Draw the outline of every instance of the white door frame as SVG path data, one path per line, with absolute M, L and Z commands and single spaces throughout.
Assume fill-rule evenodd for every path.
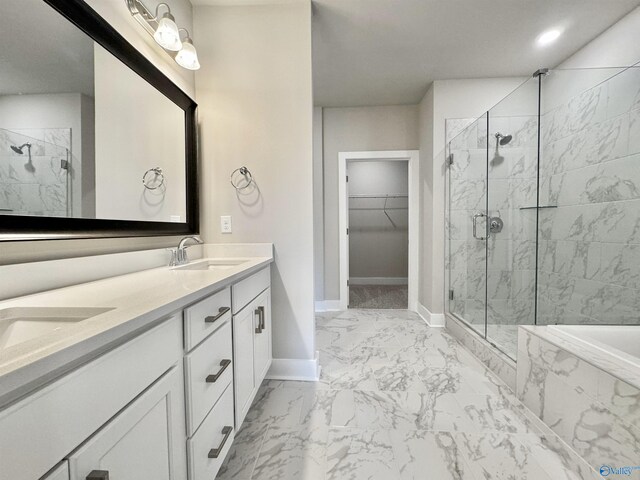
M 418 246 L 419 210 L 419 152 L 415 150 L 406 150 L 404 151 L 371 151 L 339 152 L 338 156 L 339 192 L 339 229 L 340 289 L 340 309 L 345 311 L 348 307 L 348 277 L 349 273 L 348 256 L 349 243 L 347 234 L 348 222 L 348 203 L 346 178 L 347 162 L 355 160 L 367 160 L 408 161 L 408 235 L 409 239 L 408 260 L 408 309 L 413 311 L 417 310 L 418 276 L 418 261 L 419 255 Z

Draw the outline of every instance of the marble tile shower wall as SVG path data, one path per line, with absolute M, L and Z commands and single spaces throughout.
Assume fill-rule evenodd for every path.
M 61 216 L 68 216 L 68 201 L 67 182 L 68 170 L 61 168 L 61 161 L 71 159 L 71 128 L 59 129 L 20 129 L 10 130 L 0 129 L 0 214 Z M 12 150 L 11 146 L 20 146 L 27 142 L 31 144 L 31 160 L 27 148 L 23 149 L 24 154 L 20 155 Z
M 488 154 L 489 158 L 487 179 L 487 126 L 486 117 L 474 122 L 468 119 L 447 120 L 446 131 L 453 137 L 462 125 L 469 125 L 453 138 L 446 139 L 455 158 L 449 172 L 449 251 L 447 269 L 450 274 L 450 284 L 455 297 L 450 302 L 450 310 L 473 324 L 484 324 L 485 293 L 487 293 L 487 320 L 489 324 L 514 324 L 514 317 L 521 323 L 533 323 L 534 307 L 533 303 L 535 279 L 535 210 L 521 210 L 522 207 L 534 206 L 536 201 L 537 171 L 537 118 L 527 116 L 489 117 Z M 474 214 L 486 210 L 487 203 L 489 216 L 499 216 L 504 222 L 502 233 L 491 234 L 485 251 L 485 243 L 474 238 L 472 232 L 472 219 Z M 494 136 L 498 132 L 513 135 L 512 142 L 496 150 Z M 479 230 L 484 230 L 484 221 L 478 223 Z
M 539 324 L 592 324 L 596 323 L 619 324 L 640 324 L 640 69 L 632 68 L 541 115 L 542 142 L 541 169 L 541 204 L 558 207 L 540 210 Z

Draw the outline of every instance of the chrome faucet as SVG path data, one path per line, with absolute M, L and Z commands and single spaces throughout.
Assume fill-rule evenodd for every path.
M 189 262 L 187 252 L 187 248 L 193 245 L 198 244 L 203 244 L 204 242 L 196 236 L 188 236 L 181 239 L 177 248 L 175 249 L 171 249 L 172 256 L 171 257 L 170 266 L 174 266 L 183 265 Z M 191 245 L 187 245 L 189 241 L 195 242 Z

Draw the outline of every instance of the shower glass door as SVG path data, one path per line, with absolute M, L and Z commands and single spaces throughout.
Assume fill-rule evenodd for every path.
M 483 336 L 486 334 L 486 304 L 487 220 L 486 216 L 487 204 L 487 115 L 472 122 L 447 142 L 448 182 L 448 254 L 447 258 L 449 279 L 448 303 L 450 312 Z M 457 128 L 452 122 L 448 127 Z
M 539 124 L 538 105 L 540 77 L 533 77 L 488 111 L 488 138 L 489 146 L 487 170 L 487 210 L 489 229 L 488 233 L 486 282 L 487 286 L 487 340 L 512 358 L 516 358 L 518 325 L 533 325 L 535 321 L 536 252 L 538 185 L 538 140 Z

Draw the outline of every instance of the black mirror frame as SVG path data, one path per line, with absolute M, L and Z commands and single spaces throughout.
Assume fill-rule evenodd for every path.
M 116 57 L 185 112 L 186 222 L 182 223 L 58 217 L 46 217 L 15 215 L 0 215 L 0 241 L 22 241 L 89 238 L 158 236 L 199 234 L 199 215 L 197 158 L 196 117 L 197 104 L 134 47 L 116 30 L 83 0 L 42 0 Z

